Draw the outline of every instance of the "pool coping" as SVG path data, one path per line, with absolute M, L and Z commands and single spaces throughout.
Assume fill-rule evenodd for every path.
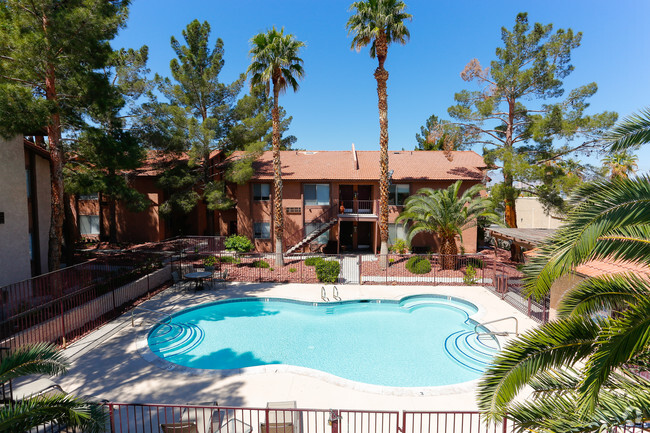
M 320 370 L 304 367 L 285 364 L 272 364 L 234 369 L 204 369 L 182 366 L 163 359 L 152 352 L 148 344 L 148 336 L 151 330 L 159 325 L 155 324 L 145 329 L 141 330 L 135 341 L 137 351 L 144 360 L 163 370 L 195 376 L 209 376 L 223 379 L 228 377 L 240 375 L 287 373 L 300 375 L 321 380 L 325 382 L 358 391 L 389 396 L 434 396 L 458 394 L 475 390 L 480 379 L 446 385 L 418 387 L 400 387 L 370 384 L 343 378 Z M 232 298 L 215 301 L 221 303 L 233 302 L 239 300 L 248 299 L 252 301 L 260 299 L 268 300 L 275 299 L 296 303 L 333 305 L 357 302 L 362 300 L 377 301 L 386 301 L 398 304 L 409 298 L 427 297 L 431 296 L 456 300 L 463 304 L 467 303 L 475 307 L 477 311 L 471 315 L 465 308 L 469 321 L 473 321 L 478 323 L 478 319 L 484 316 L 485 311 L 481 305 L 457 295 L 452 296 L 434 293 L 407 295 L 397 299 L 379 297 L 371 299 L 363 298 L 331 302 L 313 302 L 294 299 L 263 296 L 250 296 L 242 298 Z M 200 308 L 206 304 L 201 304 L 181 310 L 184 311 Z

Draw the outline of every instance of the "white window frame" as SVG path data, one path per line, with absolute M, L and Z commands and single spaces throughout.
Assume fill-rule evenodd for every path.
M 400 239 L 407 240 L 407 230 L 402 223 L 389 223 L 388 226 L 389 239 L 388 240 L 388 245 L 394 245 L 396 239 Z
M 99 215 L 79 215 L 79 231 L 81 236 L 88 235 L 100 235 L 100 220 Z
M 253 235 L 254 239 L 271 239 L 271 222 L 253 222 Z M 268 236 L 265 238 L 265 231 Z M 266 231 L 265 229 L 266 226 Z
M 404 202 L 410 194 L 410 184 L 391 184 L 389 187 L 389 205 L 394 206 L 404 206 Z M 398 199 L 400 193 L 398 190 L 400 189 L 406 189 L 406 197 L 401 204 Z M 391 190 L 394 190 L 394 198 L 392 201 L 390 197 L 391 193 Z M 405 191 L 401 191 L 402 195 Z
M 253 183 L 253 201 L 269 201 L 271 194 L 271 185 L 268 183 Z M 267 195 L 264 195 L 264 186 L 267 190 Z
M 330 206 L 330 184 L 304 184 L 304 206 Z M 306 192 L 308 187 L 315 187 L 316 198 L 313 200 L 308 200 L 306 196 Z M 322 201 L 324 200 L 319 201 L 319 190 L 325 189 L 326 187 L 327 192 L 326 196 L 328 201 Z M 321 199 L 324 194 L 320 195 Z

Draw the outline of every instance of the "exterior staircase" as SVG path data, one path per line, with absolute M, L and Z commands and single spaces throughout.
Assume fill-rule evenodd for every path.
M 320 235 L 330 229 L 337 224 L 338 218 L 336 217 L 331 217 L 330 219 L 322 223 L 314 230 L 308 233 L 304 238 L 294 245 L 287 249 L 286 254 L 291 254 L 301 248 L 310 243 Z

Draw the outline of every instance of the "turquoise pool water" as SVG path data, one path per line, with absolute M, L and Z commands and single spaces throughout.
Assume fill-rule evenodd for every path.
M 429 295 L 405 298 L 400 301 L 349 301 L 337 303 L 305 303 L 282 299 L 243 298 L 211 303 L 183 311 L 173 316 L 171 324 L 158 324 L 148 335 L 149 348 L 158 356 L 172 363 L 200 369 L 233 369 L 272 364 L 285 364 L 310 368 L 355 381 L 378 385 L 405 387 L 417 387 L 455 384 L 478 378 L 498 346 L 493 338 L 478 337 L 473 333 L 475 323 L 468 318 L 478 310 L 473 304 L 453 298 Z

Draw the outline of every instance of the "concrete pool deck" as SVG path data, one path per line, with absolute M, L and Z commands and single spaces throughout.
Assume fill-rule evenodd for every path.
M 191 404 L 214 401 L 226 406 L 265 407 L 267 402 L 296 400 L 299 408 L 340 408 L 378 410 L 426 410 L 431 411 L 476 410 L 473 383 L 468 383 L 445 387 L 436 395 L 395 395 L 389 390 L 368 392 L 363 386 L 355 387 L 345 386 L 312 375 L 269 369 L 264 373 L 249 373 L 220 377 L 214 374 L 201 374 L 165 369 L 144 359 L 137 347 L 138 341 L 151 325 L 141 320 L 158 315 L 141 309 L 137 314 L 136 325 L 141 322 L 143 326 L 131 327 L 131 311 L 68 346 L 64 351 L 73 364 L 67 375 L 57 379 L 65 391 L 80 395 L 90 395 L 115 402 L 134 403 Z M 341 300 L 364 299 L 385 299 L 398 300 L 409 295 L 424 294 L 441 294 L 465 299 L 479 306 L 479 312 L 471 318 L 483 322 L 514 316 L 519 320 L 519 332 L 534 328 L 536 323 L 482 287 L 345 285 L 338 287 Z M 321 284 L 229 283 L 225 289 L 196 292 L 183 292 L 170 288 L 139 305 L 148 310 L 167 314 L 177 312 L 185 308 L 222 299 L 255 296 L 267 298 L 288 298 L 312 302 L 321 302 Z M 487 326 L 494 331 L 514 331 L 514 322 L 509 320 Z M 327 285 L 327 293 L 331 300 L 332 286 Z

